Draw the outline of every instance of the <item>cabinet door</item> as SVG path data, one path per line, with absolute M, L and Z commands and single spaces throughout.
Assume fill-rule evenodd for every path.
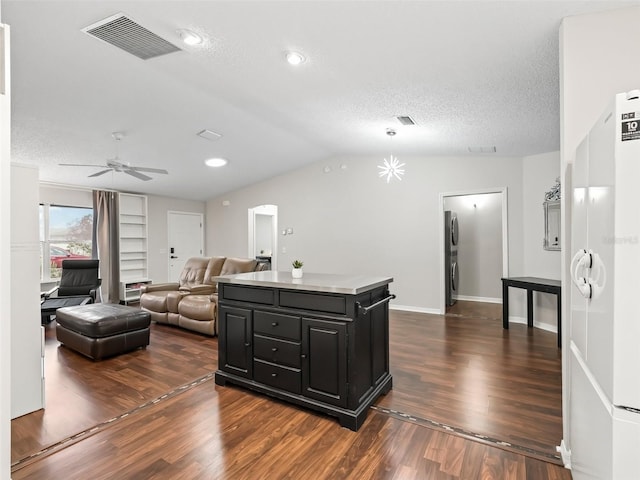
M 302 318 L 302 367 L 303 395 L 328 403 L 339 406 L 347 407 L 347 394 L 348 390 L 347 377 L 347 328 L 344 322 Z
M 219 368 L 224 371 L 240 376 L 248 378 L 252 378 L 253 373 L 252 364 L 252 310 L 239 308 L 231 308 L 220 305 L 218 316 L 218 329 L 219 339 L 218 343 L 219 353 Z

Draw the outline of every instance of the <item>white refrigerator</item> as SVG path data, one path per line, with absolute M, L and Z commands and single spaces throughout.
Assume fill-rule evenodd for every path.
M 617 95 L 576 151 L 572 180 L 571 257 L 571 283 L 566 286 L 570 288 L 571 314 L 568 345 L 570 376 L 569 420 L 572 476 L 576 480 L 590 479 L 640 480 L 640 107 L 639 90 Z

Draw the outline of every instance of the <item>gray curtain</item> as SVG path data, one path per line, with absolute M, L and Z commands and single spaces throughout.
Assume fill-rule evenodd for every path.
M 120 280 L 119 257 L 119 197 L 118 192 L 93 190 L 93 211 L 94 215 L 93 230 L 93 246 L 92 257 L 100 260 L 100 278 L 102 279 L 101 292 L 102 301 L 108 303 L 119 303 L 119 286 Z

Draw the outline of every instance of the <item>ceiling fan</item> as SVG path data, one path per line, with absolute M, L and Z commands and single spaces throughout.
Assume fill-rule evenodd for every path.
M 153 178 L 141 172 L 149 173 L 168 174 L 167 170 L 163 169 L 142 167 L 120 162 L 117 152 L 115 158 L 107 159 L 106 164 L 102 165 L 88 164 L 72 164 L 62 163 L 58 165 L 63 166 L 86 167 L 101 167 L 105 169 L 87 176 L 89 177 L 97 177 L 109 172 L 122 172 L 144 181 L 150 180 Z M 115 132 L 111 134 L 116 141 L 120 141 L 124 135 L 120 132 Z

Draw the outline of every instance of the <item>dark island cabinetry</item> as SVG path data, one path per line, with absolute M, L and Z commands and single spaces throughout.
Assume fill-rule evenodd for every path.
M 390 278 L 367 280 L 366 285 L 344 286 L 336 278 L 344 282 L 353 279 L 330 275 L 311 275 L 304 284 L 294 283 L 289 274 L 281 272 L 254 272 L 235 276 L 219 277 L 219 368 L 216 374 L 216 383 L 223 386 L 228 382 L 337 417 L 343 426 L 356 430 L 363 424 L 369 406 L 381 395 L 389 391 L 392 385 L 388 362 L 388 301 L 393 297 L 388 290 Z

